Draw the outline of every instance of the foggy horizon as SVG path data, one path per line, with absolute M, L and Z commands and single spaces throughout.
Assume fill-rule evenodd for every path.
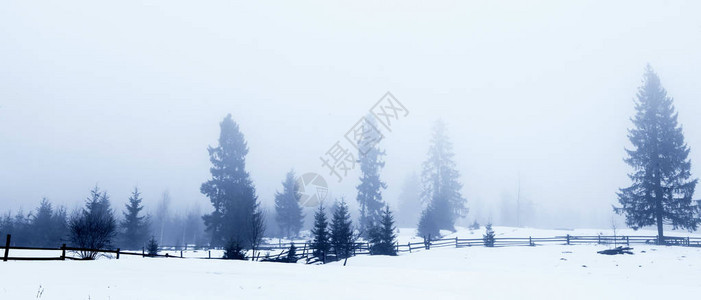
M 693 179 L 701 177 L 701 128 L 698 80 L 701 76 L 701 4 L 693 2 L 565 3 L 545 1 L 536 7 L 515 0 L 507 6 L 489 2 L 461 3 L 438 1 L 425 8 L 416 1 L 342 4 L 272 1 L 261 4 L 208 1 L 196 8 L 177 1 L 126 1 L 118 6 L 85 1 L 29 3 L 11 0 L 0 14 L 0 69 L 0 212 L 34 209 L 44 197 L 71 210 L 81 206 L 95 184 L 110 195 L 114 209 L 119 213 L 135 185 L 142 191 L 147 212 L 154 210 L 164 191 L 169 191 L 175 214 L 197 205 L 204 213 L 211 210 L 210 202 L 200 191 L 200 185 L 210 178 L 207 146 L 216 146 L 221 120 L 230 112 L 249 143 L 246 164 L 263 207 L 271 211 L 275 194 L 288 171 L 321 173 L 327 180 L 331 196 L 344 196 L 355 215 L 358 167 L 339 183 L 321 166 L 319 158 L 338 140 L 388 91 L 408 109 L 409 115 L 399 119 L 379 145 L 387 154 L 381 176 L 388 186 L 382 197 L 395 209 L 405 176 L 420 171 L 428 149 L 431 127 L 436 119 L 445 121 L 470 213 L 457 225 L 465 226 L 473 221 L 501 223 L 503 202 L 513 203 L 520 189 L 522 203 L 533 203 L 533 212 L 521 226 L 610 228 L 617 190 L 628 185 L 630 168 L 623 161 L 636 93 L 647 63 L 654 68 L 675 104 L 690 152 Z M 619 227 L 625 227 L 622 216 L 616 216 Z

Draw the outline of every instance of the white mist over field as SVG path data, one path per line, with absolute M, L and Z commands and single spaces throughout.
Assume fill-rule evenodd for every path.
M 629 169 L 623 162 L 634 97 L 646 63 L 652 64 L 675 103 L 691 152 L 692 174 L 699 176 L 701 159 L 701 89 L 697 88 L 701 72 L 701 3 L 694 1 L 430 1 L 355 1 L 351 2 L 287 1 L 121 1 L 113 3 L 90 1 L 5 1 L 0 10 L 0 211 L 32 210 L 44 196 L 71 209 L 81 205 L 95 183 L 108 192 L 120 210 L 134 186 L 141 188 L 147 210 L 154 211 L 162 193 L 167 189 L 177 210 L 198 206 L 205 212 L 212 208 L 199 188 L 210 177 L 207 146 L 216 144 L 221 120 L 230 112 L 249 142 L 247 165 L 262 203 L 268 209 L 287 171 L 327 173 L 318 159 L 337 141 L 389 90 L 410 112 L 396 123 L 380 146 L 387 154 L 382 176 L 388 185 L 383 198 L 395 207 L 406 175 L 420 171 L 427 152 L 431 125 L 439 117 L 447 124 L 470 213 L 460 224 L 478 221 L 514 224 L 513 211 L 519 193 L 522 204 L 522 225 L 549 227 L 610 226 L 618 188 L 627 186 Z M 339 182 L 327 175 L 331 195 L 348 198 L 354 212 L 358 169 Z

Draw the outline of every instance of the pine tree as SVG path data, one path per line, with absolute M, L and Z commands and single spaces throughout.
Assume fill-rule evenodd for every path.
M 245 260 L 245 251 L 241 245 L 240 242 L 230 239 L 226 244 L 224 248 L 224 253 L 223 258 L 225 259 L 240 260 Z
M 68 215 L 66 210 L 64 206 L 60 206 L 56 209 L 55 209 L 51 219 L 52 229 L 52 236 L 51 240 L 55 242 L 64 243 L 68 238 L 69 233 L 68 224 Z
M 287 173 L 284 183 L 282 183 L 283 189 L 282 193 L 276 191 L 275 199 L 276 220 L 280 228 L 281 234 L 289 238 L 297 237 L 302 226 L 304 217 L 300 203 L 302 195 L 299 191 L 299 187 L 296 181 L 294 170 Z
M 383 212 L 379 223 L 370 230 L 370 251 L 372 255 L 396 255 L 396 247 L 395 249 L 396 236 L 394 232 L 396 229 L 394 225 L 394 219 L 388 205 Z
M 147 247 L 147 252 L 148 256 L 154 257 L 158 255 L 159 246 L 157 241 L 155 238 L 155 236 L 151 236 L 151 237 L 148 242 Z
M 14 235 L 14 223 L 12 218 L 12 214 L 9 210 L 0 220 L 0 236 L 2 236 L 6 234 L 10 234 Z
M 121 224 L 122 230 L 122 243 L 124 248 L 137 249 L 143 246 L 146 241 L 149 231 L 150 223 L 149 225 L 148 217 L 140 214 L 143 209 L 141 196 L 139 190 L 135 187 L 125 207 L 125 211 L 123 212 L 124 218 Z
M 210 171 L 213 178 L 201 185 L 201 192 L 209 198 L 214 208 L 213 213 L 203 216 L 207 230 L 211 235 L 213 245 L 223 245 L 228 241 L 244 247 L 250 247 L 251 234 L 256 231 L 251 230 L 252 220 L 258 209 L 259 205 L 255 189 L 248 173 L 245 169 L 245 157 L 249 151 L 243 134 L 239 131 L 239 127 L 229 113 L 220 124 L 221 129 L 218 147 L 208 147 L 212 167 Z
M 366 117 L 367 122 L 363 123 L 362 133 L 358 142 L 359 148 L 359 161 L 361 173 L 360 183 L 357 187 L 357 200 L 360 206 L 360 217 L 359 224 L 361 233 L 365 233 L 379 220 L 382 208 L 385 204 L 382 198 L 382 190 L 387 187 L 385 182 L 381 181 L 380 176 L 380 170 L 386 165 L 382 158 L 386 153 L 380 150 L 378 144 L 382 137 L 377 129 L 377 121 L 372 117 Z
M 485 227 L 485 235 L 483 235 L 483 241 L 485 246 L 488 247 L 494 247 L 495 241 L 495 234 L 492 228 L 492 224 L 488 223 Z
M 105 249 L 111 246 L 113 239 L 116 234 L 117 224 L 113 211 L 110 206 L 109 198 L 106 192 L 101 193 L 97 185 L 91 192 L 91 196 L 87 199 L 85 207 L 70 219 L 69 225 L 71 240 L 76 247 L 88 249 Z M 80 256 L 85 259 L 95 259 L 98 253 L 94 251 L 80 251 Z
M 326 262 L 326 258 L 331 247 L 330 243 L 330 239 L 328 229 L 328 223 L 326 215 L 322 203 L 318 209 L 314 216 L 314 223 L 311 234 L 312 232 L 313 239 L 310 248 L 313 249 L 313 255 L 321 261 L 325 263 Z
M 629 130 L 628 136 L 634 149 L 626 149 L 628 157 L 624 161 L 635 170 L 629 176 L 633 184 L 626 188 L 621 188 L 617 198 L 622 207 L 614 207 L 615 212 L 626 215 L 626 224 L 634 229 L 656 224 L 660 243 L 664 243 L 663 225 L 667 223 L 672 225 L 674 229 L 680 228 L 696 230 L 701 220 L 698 206 L 692 204 L 692 198 L 698 179 L 691 179 L 689 153 L 689 148 L 685 142 L 681 126 L 677 122 L 677 114 L 673 104 L 673 100 L 662 86 L 658 77 L 648 64 L 644 75 L 642 86 L 638 89 L 635 115 L 632 120 L 636 128 Z
M 436 217 L 433 209 L 430 204 L 422 211 L 417 228 L 417 236 L 422 237 L 425 239 L 432 240 L 440 237 L 440 230 L 436 221 Z
M 66 219 L 65 210 L 61 208 L 54 210 L 50 202 L 45 198 L 43 198 L 35 213 L 30 219 L 28 233 L 30 234 L 31 244 L 32 245 L 40 247 L 54 247 L 60 244 L 67 233 L 66 230 Z
M 340 259 L 349 257 L 352 253 L 355 241 L 352 225 L 351 217 L 345 200 L 341 199 L 338 203 L 337 207 L 333 212 L 331 227 L 331 234 L 330 241 L 336 255 Z
M 295 243 L 291 243 L 290 247 L 288 250 L 287 257 L 286 259 L 288 263 L 297 263 L 296 248 L 294 244 Z
M 452 145 L 445 133 L 445 126 L 443 122 L 439 120 L 434 126 L 432 139 L 428 154 L 428 159 L 423 163 L 422 182 L 423 187 L 422 196 L 422 200 L 428 204 L 421 218 L 432 218 L 431 222 L 434 222 L 438 229 L 442 229 L 454 231 L 454 224 L 458 217 L 463 217 L 467 212 L 466 201 L 461 194 L 462 185 L 459 181 L 460 175 L 453 160 L 454 155 L 452 149 Z M 419 231 L 427 232 L 436 230 L 427 228 L 422 230 L 420 227 Z M 426 219 L 423 224 L 427 224 Z
M 13 245 L 17 245 L 22 246 L 31 245 L 34 239 L 32 232 L 31 225 L 31 213 L 25 214 L 21 208 L 15 215 L 12 220 L 12 232 L 10 232 L 13 236 L 12 241 Z

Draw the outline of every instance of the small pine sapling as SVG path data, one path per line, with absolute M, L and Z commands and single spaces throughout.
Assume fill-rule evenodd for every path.
M 227 245 L 224 250 L 225 250 L 223 258 L 226 259 L 241 260 L 245 260 L 245 253 L 243 249 L 240 245 L 241 244 L 232 240 L 227 243 Z
M 483 236 L 483 241 L 485 246 L 488 247 L 494 247 L 495 241 L 495 234 L 492 228 L 492 224 L 490 223 L 485 226 L 486 232 Z
M 296 248 L 294 244 L 295 243 L 291 243 L 290 247 L 287 254 L 287 262 L 292 263 L 296 263 L 298 259 L 297 260 L 296 253 Z
M 158 254 L 159 245 L 158 244 L 154 236 L 151 236 L 150 240 L 148 242 L 147 246 L 147 250 L 148 256 L 153 257 L 157 256 Z

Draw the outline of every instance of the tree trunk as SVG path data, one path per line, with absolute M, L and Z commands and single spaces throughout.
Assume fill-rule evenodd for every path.
M 656 220 L 658 232 L 658 245 L 664 245 L 663 222 L 663 197 L 661 191 L 661 185 L 659 176 L 657 180 L 656 203 Z
M 657 214 L 656 222 L 657 220 L 658 238 L 658 244 L 662 245 L 663 243 L 664 245 L 663 225 L 662 207 L 661 203 L 658 203 Z

